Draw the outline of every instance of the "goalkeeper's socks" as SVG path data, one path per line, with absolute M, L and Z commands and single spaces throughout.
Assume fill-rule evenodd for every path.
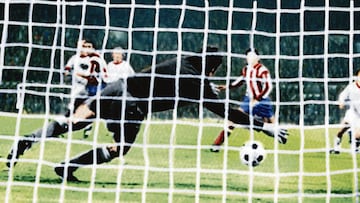
M 10 168 L 12 164 L 14 167 L 17 163 L 18 158 L 19 160 L 20 155 L 23 155 L 25 151 L 31 148 L 33 142 L 33 138 L 31 136 L 27 136 L 27 137 L 14 143 L 14 145 L 11 150 L 7 157 L 7 162 L 6 164 L 8 168 Z
M 96 151 L 92 150 L 90 150 L 84 153 L 77 156 L 69 161 L 68 163 L 62 162 L 59 166 L 55 167 L 55 173 L 63 179 L 65 179 L 68 181 L 79 181 L 73 174 L 80 166 L 89 165 L 94 163 L 95 162 L 94 157 L 94 152 L 96 155 L 96 164 L 99 164 L 111 161 L 112 159 L 109 153 L 105 147 L 101 148 L 97 148 Z M 65 174 L 66 169 L 67 173 Z

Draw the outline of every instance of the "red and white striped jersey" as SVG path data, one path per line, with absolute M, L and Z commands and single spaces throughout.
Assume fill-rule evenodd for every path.
M 246 83 L 247 89 L 246 94 L 251 98 L 253 98 L 257 100 L 261 100 L 263 98 L 269 97 L 270 94 L 272 89 L 272 85 L 271 76 L 269 70 L 265 66 L 260 63 L 258 63 L 253 66 L 252 67 L 248 65 L 243 68 L 242 70 L 242 74 L 238 79 L 233 82 L 232 82 L 231 86 L 238 86 L 244 83 Z

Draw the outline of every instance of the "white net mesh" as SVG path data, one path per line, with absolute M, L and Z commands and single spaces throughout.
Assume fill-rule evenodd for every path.
M 360 50 L 360 2 L 353 0 L 348 1 L 282 0 L 201 1 L 195 0 L 90 0 L 86 1 L 66 0 L 36 0 L 32 1 L 0 0 L 0 12 L 1 45 L 0 50 L 0 117 L 2 126 L 0 130 L 0 170 L 0 202 L 68 202 L 72 201 L 107 202 L 259 202 L 358 202 L 358 193 L 359 158 L 350 145 L 346 133 L 342 140 L 340 154 L 330 154 L 345 111 L 339 109 L 337 101 L 339 93 L 353 79 L 352 75 L 357 69 Z M 277 123 L 288 128 L 291 134 L 286 145 L 280 145 L 273 139 L 243 128 L 236 128 L 230 137 L 225 137 L 225 142 L 219 153 L 209 152 L 211 144 L 221 130 L 227 126 L 227 122 L 206 110 L 202 105 L 148 115 L 133 147 L 129 154 L 106 164 L 88 166 L 80 169 L 76 174 L 83 181 L 79 183 L 62 182 L 52 169 L 56 164 L 88 149 L 106 145 L 112 142 L 111 136 L 101 120 L 97 120 L 88 138 L 83 137 L 83 131 L 66 133 L 58 138 L 42 139 L 20 158 L 17 165 L 9 169 L 5 166 L 7 154 L 15 141 L 62 115 L 71 99 L 69 95 L 71 88 L 63 76 L 63 69 L 67 61 L 76 51 L 77 41 L 89 38 L 108 63 L 111 59 L 111 49 L 121 46 L 126 52 L 126 58 L 137 72 L 146 67 L 176 56 L 193 54 L 207 45 L 217 45 L 225 59 L 212 81 L 219 84 L 228 84 L 239 75 L 244 64 L 244 51 L 251 46 L 260 50 L 262 62 L 269 68 L 273 81 L 272 99 Z M 255 168 L 242 165 L 239 159 L 239 147 L 249 139 L 256 139 L 264 144 L 267 154 L 265 161 Z M 245 88 L 220 94 L 221 98 L 231 106 L 239 104 Z

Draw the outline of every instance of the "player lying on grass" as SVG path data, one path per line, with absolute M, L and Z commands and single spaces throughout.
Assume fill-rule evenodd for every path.
M 91 117 L 99 117 L 105 120 L 108 130 L 113 132 L 113 138 L 116 144 L 105 147 L 99 147 L 79 155 L 69 161 L 62 163 L 55 168 L 55 172 L 61 177 L 69 181 L 78 181 L 74 174 L 75 170 L 84 165 L 90 165 L 94 163 L 99 164 L 109 162 L 113 159 L 126 154 L 130 149 L 135 140 L 141 124 L 145 117 L 150 112 L 157 112 L 169 110 L 191 104 L 198 104 L 202 103 L 206 108 L 222 117 L 228 114 L 228 119 L 235 123 L 245 125 L 249 127 L 250 122 L 247 114 L 230 107 L 226 113 L 224 102 L 218 99 L 216 91 L 212 87 L 209 80 L 205 76 L 212 76 L 218 67 L 222 62 L 222 57 L 217 53 L 217 48 L 213 47 L 208 47 L 206 52 L 197 54 L 194 56 L 186 56 L 179 58 L 174 58 L 158 64 L 152 69 L 150 68 L 127 78 L 126 80 L 120 80 L 107 86 L 102 92 L 100 98 L 94 97 L 88 100 L 82 105 L 78 107 L 73 117 L 77 119 L 81 123 L 84 119 Z M 277 139 L 282 143 L 287 139 L 288 134 L 285 129 L 275 129 L 275 125 L 271 124 L 265 124 L 261 121 L 255 120 L 253 128 Z M 17 155 L 24 152 L 24 149 L 18 148 Z M 74 120 L 74 125 L 80 123 Z

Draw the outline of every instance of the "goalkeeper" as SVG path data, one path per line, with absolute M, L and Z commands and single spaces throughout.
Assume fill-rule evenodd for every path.
M 225 113 L 225 104 L 217 98 L 217 94 L 207 78 L 201 76 L 209 76 L 213 75 L 218 67 L 222 62 L 222 57 L 218 55 L 216 47 L 208 47 L 205 58 L 200 54 L 171 59 L 156 65 L 153 69 L 149 68 L 141 72 L 129 77 L 125 80 L 120 80 L 107 86 L 103 91 L 100 98 L 94 97 L 89 99 L 82 105 L 77 108 L 74 116 L 81 124 L 86 118 L 98 116 L 106 121 L 108 130 L 112 132 L 114 140 L 117 144 L 105 147 L 99 147 L 79 155 L 67 162 L 63 162 L 59 166 L 55 167 L 56 174 L 69 181 L 77 181 L 74 173 L 80 166 L 106 163 L 117 157 L 127 154 L 135 140 L 141 124 L 148 112 L 157 112 L 174 109 L 176 106 L 180 107 L 192 104 L 199 104 L 201 101 L 206 108 L 222 117 L 228 114 L 228 119 L 233 122 L 245 125 L 249 125 L 249 116 L 242 112 L 231 108 Z M 265 133 L 270 136 L 280 137 L 287 139 L 287 131 L 281 128 L 277 133 L 272 124 L 265 124 L 260 121 L 254 121 L 254 128 Z M 77 121 L 72 121 L 77 125 Z

